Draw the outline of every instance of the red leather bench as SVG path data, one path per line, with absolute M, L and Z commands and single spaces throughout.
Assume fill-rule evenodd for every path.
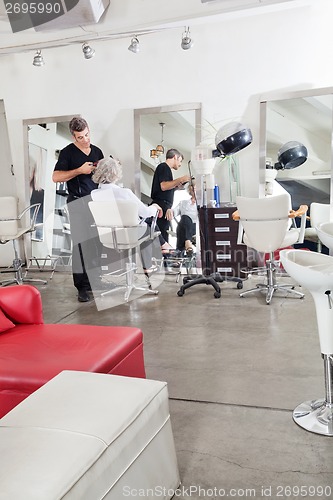
M 63 370 L 75 370 L 145 378 L 145 371 L 143 353 L 143 336 L 141 330 L 133 327 L 117 326 L 101 326 L 70 324 L 44 324 L 40 292 L 35 287 L 28 285 L 20 285 L 0 288 L 0 417 L 4 415 L 29 395 Z

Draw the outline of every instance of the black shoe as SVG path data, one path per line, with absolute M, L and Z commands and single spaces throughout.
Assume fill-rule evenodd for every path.
M 87 290 L 83 289 L 78 291 L 78 301 L 81 302 L 87 302 L 91 300 L 87 292 Z

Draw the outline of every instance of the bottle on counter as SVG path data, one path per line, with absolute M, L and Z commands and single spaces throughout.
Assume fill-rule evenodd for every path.
M 220 205 L 220 196 L 219 187 L 216 183 L 214 189 L 214 199 L 216 203 L 215 204 L 216 207 L 219 207 Z

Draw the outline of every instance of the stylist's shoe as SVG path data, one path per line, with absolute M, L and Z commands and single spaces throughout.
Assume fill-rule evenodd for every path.
M 78 291 L 78 301 L 81 302 L 87 302 L 91 300 L 89 295 L 88 294 L 87 290 L 83 289 Z
M 158 270 L 158 266 L 154 265 L 153 265 L 149 268 L 145 268 L 143 269 L 145 274 L 148 276 L 149 276 L 155 272 L 159 271 Z
M 187 256 L 188 257 L 192 257 L 193 255 L 193 248 L 189 246 L 189 247 L 186 248 L 185 252 Z

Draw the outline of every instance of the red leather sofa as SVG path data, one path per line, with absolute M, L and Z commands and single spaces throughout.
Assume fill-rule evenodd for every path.
M 145 378 L 145 371 L 143 353 L 143 336 L 141 330 L 133 327 L 115 326 L 101 326 L 70 324 L 47 324 L 43 323 L 42 301 L 38 289 L 29 285 L 21 285 L 0 288 L 0 418 L 33 392 L 63 370 L 73 370 L 102 373 Z

